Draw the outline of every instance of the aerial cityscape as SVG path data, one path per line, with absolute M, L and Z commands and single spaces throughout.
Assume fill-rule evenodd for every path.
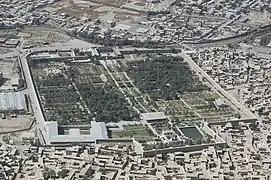
M 271 0 L 103 0 L 0 0 L 0 180 L 271 180 Z

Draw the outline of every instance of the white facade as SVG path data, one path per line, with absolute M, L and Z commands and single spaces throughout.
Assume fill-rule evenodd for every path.
M 92 121 L 91 124 L 90 134 L 88 135 L 81 135 L 80 133 L 80 129 L 78 128 L 73 128 L 69 129 L 69 135 L 59 135 L 58 132 L 58 123 L 55 121 L 48 121 L 50 122 L 46 122 L 47 136 L 50 143 L 50 144 L 67 143 L 87 143 L 94 142 L 98 139 L 108 139 L 108 136 L 106 127 L 105 123 Z

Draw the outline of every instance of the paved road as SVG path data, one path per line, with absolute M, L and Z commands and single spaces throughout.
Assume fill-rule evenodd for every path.
M 25 79 L 27 85 L 30 98 L 33 110 L 34 115 L 36 118 L 37 123 L 37 127 L 40 131 L 40 132 L 43 137 L 39 137 L 41 141 L 41 143 L 45 144 L 49 144 L 49 140 L 47 136 L 47 131 L 45 127 L 45 120 L 42 113 L 41 107 L 40 107 L 38 98 L 36 95 L 35 90 L 30 72 L 30 70 L 27 63 L 26 56 L 27 55 L 24 51 L 23 53 L 19 55 L 19 59 L 20 59 L 23 70 L 24 71 Z
M 203 42 L 195 44 L 196 43 L 190 43 L 192 44 L 186 43 L 189 45 L 193 45 L 193 47 L 211 47 L 221 45 L 234 44 L 238 44 L 238 43 L 243 41 L 248 38 L 256 37 L 261 36 L 263 35 L 271 32 L 271 28 L 270 26 L 271 24 L 268 24 L 262 27 L 258 27 L 251 31 L 238 36 L 229 37 L 228 39 L 221 39 L 215 40 L 208 42 Z
M 207 80 L 212 86 L 214 88 L 226 98 L 231 102 L 234 107 L 248 118 L 254 118 L 256 119 L 255 115 L 243 105 L 239 102 L 226 91 L 222 88 L 204 71 L 183 51 L 180 53 L 179 53 L 190 66 L 193 69 L 197 72 L 202 76 L 207 79 Z

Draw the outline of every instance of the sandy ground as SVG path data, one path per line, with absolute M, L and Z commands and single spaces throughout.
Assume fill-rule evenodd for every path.
M 3 89 L 13 89 L 12 84 L 12 79 L 18 79 L 19 77 L 19 76 L 16 69 L 16 64 L 14 59 L 9 60 L 5 58 L 2 60 L 0 60 L 0 72 L 4 72 L 3 73 L 4 80 L 0 83 L 0 90 Z
M 49 11 L 52 12 L 65 13 L 71 16 L 82 17 L 93 18 L 91 19 L 101 18 L 104 20 L 112 20 L 113 17 L 116 22 L 121 22 L 125 21 L 130 22 L 130 21 L 134 22 L 135 20 L 139 20 L 141 16 L 141 14 L 135 11 L 122 9 L 120 7 L 123 5 L 128 4 L 130 7 L 129 3 L 127 3 L 117 0 L 99 0 L 100 3 L 96 3 L 99 1 L 95 0 L 92 0 L 96 2 L 80 0 L 61 0 L 48 7 L 44 8 Z
M 85 48 L 96 47 L 100 46 L 100 45 L 89 43 L 88 42 L 77 39 L 71 39 L 66 42 L 64 43 L 52 43 L 51 46 L 58 47 L 64 47 L 66 46 L 70 48 Z
M 24 33 L 27 33 L 31 35 L 29 38 L 24 38 L 24 45 L 37 45 L 44 42 L 52 43 L 55 42 L 61 42 L 63 43 L 69 40 L 70 38 L 70 37 L 63 33 L 59 32 L 58 31 L 46 28 L 35 27 L 33 28 L 28 28 L 24 30 Z
M 255 25 L 263 24 L 267 24 L 271 22 L 270 18 L 268 18 L 270 15 L 271 14 L 266 12 L 266 13 L 259 12 L 253 11 L 248 14 L 249 24 L 257 24 Z
M 17 130 L 24 129 L 30 127 L 31 124 L 33 120 L 30 115 L 20 115 L 14 118 L 8 117 L 5 119 L 0 118 L 0 132 L 4 132 Z

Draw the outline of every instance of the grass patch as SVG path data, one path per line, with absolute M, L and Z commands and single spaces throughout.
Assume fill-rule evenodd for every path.
M 154 136 L 152 132 L 147 126 L 141 125 L 125 125 L 123 126 L 124 130 L 111 130 L 112 138 L 134 138 L 138 141 L 142 142 L 143 141 L 151 141 Z
M 218 94 L 215 92 L 211 93 L 208 93 L 203 95 L 204 100 L 209 101 L 214 101 L 216 99 L 220 98 L 219 94 Z

